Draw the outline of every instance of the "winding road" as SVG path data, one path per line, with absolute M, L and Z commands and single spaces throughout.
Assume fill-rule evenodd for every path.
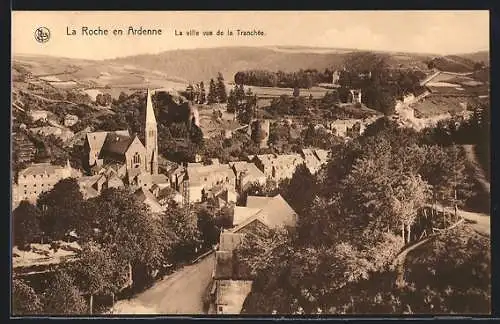
M 187 315 L 200 314 L 204 314 L 203 305 L 203 301 L 204 295 L 211 280 L 215 257 L 213 253 L 197 263 L 188 266 L 159 281 L 147 290 L 128 300 L 122 300 L 117 302 L 112 310 L 112 314 L 183 314 Z

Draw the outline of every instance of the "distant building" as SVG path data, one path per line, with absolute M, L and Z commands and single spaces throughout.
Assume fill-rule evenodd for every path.
M 361 89 L 351 89 L 350 92 L 350 101 L 354 104 L 361 104 L 362 102 L 362 94 Z
M 34 122 L 39 121 L 44 121 L 46 122 L 48 118 L 48 112 L 44 110 L 30 110 L 28 113 L 28 114 Z
M 302 152 L 303 159 L 306 166 L 311 173 L 311 174 L 315 174 L 320 169 L 322 165 L 326 163 L 328 159 L 328 151 L 319 149 L 303 149 Z
M 61 141 L 65 142 L 73 138 L 75 134 L 71 131 L 67 129 L 62 128 L 53 126 L 44 126 L 42 127 L 30 128 L 29 131 L 30 131 L 34 134 L 36 134 L 44 137 L 53 136 L 60 139 Z
M 68 114 L 65 117 L 64 122 L 64 126 L 69 127 L 70 127 L 76 124 L 79 120 L 77 116 L 76 115 Z
M 146 205 L 153 214 L 157 214 L 161 213 L 166 210 L 165 209 L 158 201 L 154 195 L 147 189 L 143 187 L 142 187 L 137 190 L 134 194 L 138 200 Z
M 233 170 L 235 174 L 236 178 L 236 189 L 240 192 L 246 189 L 250 184 L 254 183 L 258 183 L 261 185 L 266 185 L 266 175 L 260 170 L 259 170 L 255 164 L 243 161 L 239 161 L 237 162 L 230 162 L 229 164 Z
M 201 202 L 208 197 L 209 190 L 216 187 L 235 190 L 236 178 L 234 173 L 230 166 L 227 164 L 203 165 L 199 163 L 189 163 L 183 172 L 176 173 L 174 181 L 178 186 L 177 190 L 182 193 L 184 192 L 189 198 L 188 203 Z
M 81 176 L 79 172 L 71 167 L 68 160 L 66 166 L 59 166 L 48 163 L 41 163 L 33 164 L 23 170 L 19 171 L 18 175 L 17 184 L 13 184 L 13 191 L 15 191 L 14 195 L 16 198 L 13 202 L 14 209 L 22 200 L 27 200 L 32 203 L 36 203 L 38 198 L 41 193 L 51 190 L 57 182 L 63 179 L 73 177 L 77 178 Z
M 291 179 L 295 171 L 296 167 L 304 162 L 302 156 L 298 154 L 285 154 L 281 155 L 273 154 L 264 154 L 262 155 L 258 155 L 254 157 L 253 161 L 258 168 L 266 175 L 266 177 L 274 180 L 278 182 L 284 179 Z

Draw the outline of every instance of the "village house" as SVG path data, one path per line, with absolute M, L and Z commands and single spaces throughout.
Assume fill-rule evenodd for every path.
M 150 91 L 148 90 L 147 94 L 145 130 L 145 146 L 136 135 L 132 137 L 126 130 L 111 132 L 96 132 L 88 133 L 85 141 L 84 148 L 86 154 L 85 163 L 87 168 L 95 172 L 101 168 L 111 163 L 117 163 L 123 165 L 126 170 L 126 179 L 129 185 L 138 185 L 137 178 L 142 173 L 158 174 L 158 159 L 157 126 Z
M 153 194 L 147 189 L 143 187 L 140 187 L 140 188 L 136 190 L 134 194 L 137 199 L 141 202 L 145 204 L 153 214 L 157 214 L 161 213 L 165 211 L 165 207 L 161 205 Z
M 56 183 L 63 179 L 72 177 L 77 178 L 81 176 L 80 172 L 77 170 L 72 168 L 68 160 L 66 166 L 59 166 L 48 163 L 41 163 L 33 164 L 23 170 L 19 171 L 18 175 L 17 184 L 13 184 L 12 188 L 13 196 L 13 209 L 23 200 L 27 200 L 32 203 L 36 203 L 39 196 L 42 192 L 46 192 L 52 189 Z
M 174 181 L 178 186 L 177 190 L 186 197 L 185 201 L 189 203 L 201 202 L 205 200 L 210 190 L 216 187 L 222 188 L 228 190 L 234 190 L 236 182 L 235 174 L 228 164 L 221 164 L 203 165 L 200 163 L 188 163 L 188 165 L 183 172 L 176 173 Z
M 314 173 L 318 172 L 322 165 L 326 163 L 328 160 L 328 154 L 329 154 L 327 150 L 317 149 L 302 149 L 302 155 L 306 166 L 311 173 L 312 174 L 316 174 Z
M 235 207 L 235 215 L 233 223 L 234 227 L 226 231 L 221 232 L 219 245 L 219 249 L 216 252 L 216 259 L 213 274 L 214 283 L 213 281 L 212 295 L 214 307 L 212 311 L 217 314 L 239 314 L 246 298 L 250 292 L 252 287 L 252 275 L 250 270 L 233 257 L 233 252 L 241 243 L 246 234 L 256 235 L 270 228 L 287 227 L 292 228 L 296 226 L 297 220 L 297 214 L 280 195 L 273 197 L 264 197 L 248 196 L 246 207 Z
M 302 156 L 298 154 L 285 154 L 281 155 L 273 154 L 265 154 L 261 155 L 258 155 L 254 157 L 253 161 L 257 167 L 259 169 L 265 174 L 267 178 L 272 179 L 278 182 L 284 179 L 291 179 L 295 171 L 296 167 L 304 162 Z
M 229 164 L 233 170 L 235 174 L 236 178 L 236 191 L 240 192 L 244 191 L 249 185 L 253 183 L 257 183 L 261 185 L 266 185 L 266 175 L 260 170 L 257 167 L 254 163 L 250 163 L 245 161 L 239 161 L 237 162 L 230 162 Z

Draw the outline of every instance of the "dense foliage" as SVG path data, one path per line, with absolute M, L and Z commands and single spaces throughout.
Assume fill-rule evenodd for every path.
M 264 236 L 259 246 L 275 246 L 265 253 L 254 247 L 252 242 L 245 242 L 238 253 L 254 272 L 255 280 L 251 293 L 245 302 L 244 312 L 261 314 L 275 312 L 283 314 L 347 313 L 422 312 L 427 313 L 489 311 L 489 251 L 487 239 L 478 238 L 465 226 L 438 237 L 433 241 L 436 245 L 423 245 L 419 253 L 432 253 L 426 257 L 416 258 L 417 252 L 408 254 L 402 270 L 408 274 L 401 284 L 401 267 L 394 267 L 395 257 L 404 246 L 418 240 L 424 228 L 447 226 L 439 220 L 442 216 L 425 212 L 426 206 L 436 200 L 446 206 L 463 203 L 470 195 L 471 176 L 465 170 L 463 153 L 455 146 L 446 147 L 426 144 L 424 136 L 409 129 L 402 129 L 388 119 L 381 119 L 369 127 L 364 134 L 350 142 L 332 147 L 332 159 L 317 176 L 310 175 L 305 168 L 298 168 L 292 179 L 281 186 L 283 195 L 300 215 L 296 232 L 286 234 L 276 246 L 277 240 Z M 435 274 L 436 278 L 448 277 L 439 287 L 438 280 L 430 281 L 423 273 Z M 458 303 L 460 296 L 467 296 L 472 303 L 468 306 Z M 452 281 L 454 276 L 462 276 L 460 286 Z M 474 265 L 471 260 L 479 260 L 480 266 Z M 297 195 L 296 188 L 302 188 L 301 194 Z M 415 292 L 420 298 L 411 297 Z M 466 272 L 468 280 L 462 278 Z M 456 261 L 461 265 L 457 270 Z
M 289 73 L 281 71 L 273 72 L 262 70 L 250 70 L 237 72 L 234 77 L 234 82 L 239 85 L 246 85 L 268 87 L 293 88 L 297 87 L 300 88 L 309 88 L 320 83 L 331 83 L 332 79 L 333 71 L 326 69 L 323 73 L 315 69 L 302 70 L 302 69 L 298 71 Z

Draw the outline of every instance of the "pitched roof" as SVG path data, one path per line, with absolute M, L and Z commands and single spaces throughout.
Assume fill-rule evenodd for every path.
M 63 167 L 57 165 L 53 165 L 49 163 L 35 163 L 37 164 L 33 164 L 22 170 L 19 173 L 20 176 L 29 176 L 45 174 L 49 175 L 54 174 L 61 171 Z
M 253 208 L 247 207 L 235 206 L 234 209 L 233 222 L 233 226 L 236 226 L 242 223 L 249 218 L 257 213 L 262 209 L 258 208 Z
M 238 175 L 243 172 L 246 175 L 255 178 L 262 177 L 266 177 L 263 172 L 259 169 L 257 167 L 254 163 L 251 163 L 243 161 L 239 161 L 235 162 L 231 162 L 229 163 L 231 167 L 235 170 L 236 174 Z
M 269 202 L 272 198 L 272 197 L 252 196 L 248 196 L 247 199 L 246 207 L 251 208 L 257 209 L 261 209 L 265 207 Z
M 235 227 L 230 229 L 230 232 L 235 233 L 239 232 L 241 230 L 250 224 L 251 224 L 255 222 L 259 222 L 266 226 L 269 226 L 267 220 L 267 216 L 260 210 L 259 212 L 248 218 L 241 223 Z
M 157 200 L 151 192 L 143 187 L 140 187 L 134 194 L 139 200 L 149 206 L 153 212 L 159 212 L 163 210 L 163 207 L 159 204 Z
M 279 193 L 274 197 L 263 197 L 251 196 L 247 197 L 247 207 L 252 208 L 260 209 L 260 211 L 249 218 L 240 223 L 237 227 L 241 227 L 245 226 L 254 219 L 257 218 L 270 227 L 291 226 L 295 226 L 297 221 L 295 212 Z M 233 231 L 237 231 L 234 228 Z
M 123 157 L 128 148 L 135 138 L 128 136 L 110 132 L 107 135 L 102 148 L 100 155 L 101 157 L 105 155 L 110 155 L 116 158 Z

